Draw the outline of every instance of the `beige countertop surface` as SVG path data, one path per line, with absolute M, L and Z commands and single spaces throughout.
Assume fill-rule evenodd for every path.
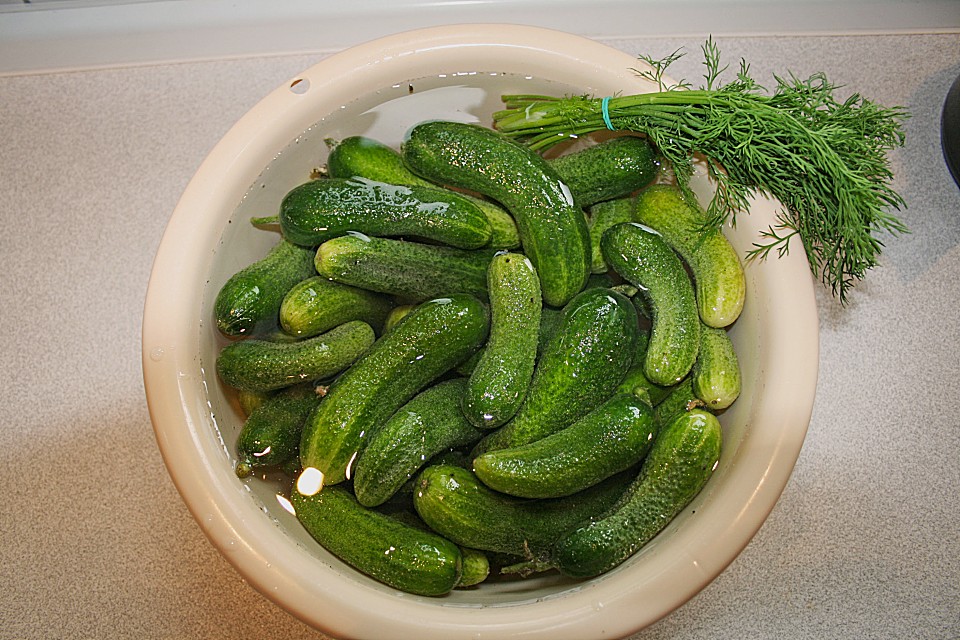
M 0 469 L 0 638 L 323 638 L 246 584 L 203 535 L 177 494 L 158 452 L 145 402 L 140 360 L 142 307 L 154 253 L 179 196 L 207 153 L 232 124 L 266 94 L 324 55 L 292 54 L 0 76 L 0 372 L 0 436 L 5 452 Z M 754 76 L 825 71 L 832 81 L 882 104 L 907 107 L 906 146 L 891 153 L 896 187 L 909 205 L 900 215 L 912 233 L 889 239 L 880 262 L 842 308 L 823 287 L 818 289 L 821 347 L 818 394 L 808 435 L 790 483 L 765 525 L 729 569 L 682 608 L 634 637 L 646 640 L 778 638 L 960 638 L 960 330 L 960 189 L 950 178 L 940 147 L 940 113 L 947 91 L 960 72 L 960 35 L 953 33 L 872 34 L 850 36 L 718 37 L 725 58 L 750 60 Z M 630 53 L 666 54 L 681 46 L 692 51 L 671 73 L 699 79 L 698 38 L 645 37 L 607 42 Z

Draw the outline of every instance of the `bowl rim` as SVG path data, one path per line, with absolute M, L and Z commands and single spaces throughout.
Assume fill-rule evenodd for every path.
M 188 184 L 169 221 L 155 257 L 143 310 L 142 361 L 146 397 L 158 446 L 176 488 L 208 538 L 252 586 L 296 617 L 336 637 L 376 637 L 388 632 L 396 638 L 489 638 L 510 635 L 577 639 L 628 635 L 668 614 L 698 593 L 734 560 L 767 518 L 787 483 L 801 449 L 812 412 L 819 355 L 818 323 L 812 277 L 802 251 L 750 266 L 752 276 L 772 293 L 762 311 L 773 319 L 775 348 L 761 354 L 766 361 L 793 363 L 775 379 L 764 379 L 764 387 L 791 388 L 790 406 L 763 407 L 766 415 L 780 416 L 780 420 L 750 427 L 752 437 L 743 441 L 732 485 L 747 498 L 722 518 L 700 518 L 675 533 L 679 554 L 642 558 L 649 571 L 670 583 L 632 584 L 626 572 L 614 572 L 557 596 L 509 606 L 445 607 L 427 599 L 402 594 L 344 577 L 345 568 L 314 558 L 306 560 L 311 575 L 302 575 L 307 552 L 290 536 L 275 536 L 277 525 L 261 513 L 242 484 L 223 461 L 227 446 L 211 427 L 211 407 L 201 391 L 205 376 L 199 359 L 202 282 L 191 274 L 208 273 L 214 257 L 208 241 L 222 233 L 224 218 L 198 214 L 212 209 L 224 187 L 248 189 L 263 169 L 263 164 L 315 122 L 324 91 L 359 92 L 396 75 L 396 70 L 416 59 L 425 67 L 481 52 L 516 72 L 563 63 L 583 76 L 595 73 L 628 89 L 642 87 L 632 70 L 640 63 L 627 53 L 580 36 L 541 27 L 492 23 L 432 27 L 393 34 L 331 55 L 275 89 L 243 116 L 211 151 Z M 758 195 L 750 207 L 771 219 L 780 206 L 774 200 Z M 759 223 L 747 215 L 739 218 L 737 228 Z M 715 516 L 720 510 L 704 504 L 703 512 Z M 792 283 L 788 288 L 772 286 L 781 280 Z

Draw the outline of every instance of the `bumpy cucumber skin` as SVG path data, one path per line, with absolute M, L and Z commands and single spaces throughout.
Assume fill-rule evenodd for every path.
M 722 435 L 720 426 L 715 416 L 703 410 L 697 409 L 678 416 L 658 435 L 636 479 L 617 504 L 607 513 L 583 525 L 559 540 L 553 554 L 553 564 L 564 574 L 579 578 L 593 577 L 610 570 L 625 561 L 657 534 L 693 500 L 710 477 L 720 457 Z
M 410 171 L 403 162 L 402 156 L 393 148 L 383 143 L 364 136 L 351 136 L 339 142 L 328 141 L 331 150 L 327 163 L 329 177 L 348 178 L 358 176 L 386 183 L 401 185 L 437 186 Z M 521 245 L 516 224 L 511 216 L 495 203 L 466 194 L 461 194 L 476 205 L 484 213 L 491 228 L 491 237 L 487 246 L 498 249 L 515 249 Z
M 650 184 L 656 177 L 658 170 L 655 149 L 646 139 L 635 136 L 618 136 L 574 152 L 559 156 L 550 161 L 551 165 L 566 183 L 580 206 L 586 208 L 602 201 L 624 197 Z
M 230 344 L 221 349 L 216 361 L 217 373 L 226 384 L 237 389 L 259 392 L 269 392 L 306 381 L 323 379 L 343 371 L 367 351 L 374 342 L 375 336 L 373 329 L 366 322 L 352 321 L 341 325 L 323 334 L 301 341 L 287 343 L 250 339 Z
M 467 380 L 458 378 L 441 382 L 424 390 L 402 407 L 372 434 L 355 464 L 354 491 L 360 503 L 371 508 L 387 501 L 429 460 L 439 453 L 452 448 L 473 446 L 483 434 L 467 421 L 460 408 Z
M 295 187 L 282 200 L 279 213 L 280 230 L 286 240 L 302 246 L 315 246 L 350 231 L 379 236 L 415 236 L 466 249 L 480 248 L 490 242 L 491 230 L 484 214 L 468 199 L 452 191 L 435 187 L 394 185 L 358 177 L 346 179 L 333 178 L 314 180 Z
M 470 199 L 484 214 L 491 229 L 491 235 L 490 240 L 486 246 L 490 248 L 502 250 L 511 250 L 518 249 L 521 245 L 520 235 L 514 218 L 504 209 L 498 205 L 486 199 L 465 194 L 466 198 Z
M 389 332 L 394 327 L 417 306 L 411 303 L 406 304 L 401 304 L 392 308 L 385 319 L 383 327 L 383 333 Z
M 609 269 L 603 256 L 600 246 L 600 241 L 604 232 L 609 228 L 617 224 L 634 221 L 634 212 L 637 201 L 633 198 L 619 198 L 598 203 L 590 207 L 588 225 L 591 239 L 592 253 L 592 273 L 597 274 L 606 273 Z
M 636 343 L 637 347 L 634 354 L 633 364 L 627 372 L 617 389 L 618 393 L 633 393 L 639 395 L 645 394 L 646 399 L 655 407 L 673 392 L 674 387 L 663 386 L 652 383 L 646 376 L 644 368 L 644 362 L 650 335 L 648 330 L 644 328 L 638 334 Z
M 267 399 L 249 415 L 242 428 L 236 445 L 238 454 L 237 473 L 242 476 L 254 468 L 278 466 L 296 457 L 303 423 L 309 414 L 320 402 L 320 397 L 311 384 L 297 386 L 281 391 Z
M 490 574 L 490 563 L 486 553 L 473 549 L 461 547 L 462 563 L 462 574 L 456 588 L 465 588 L 475 586 L 485 581 Z
M 483 349 L 482 345 L 477 351 L 455 368 L 455 372 L 460 375 L 467 377 L 471 375 L 474 368 L 482 355 Z
M 273 394 L 270 392 L 264 392 L 237 390 L 236 394 L 238 406 L 245 417 L 248 417 L 269 398 Z
M 557 328 L 560 324 L 563 316 L 562 310 L 549 307 L 543 307 L 541 311 L 541 316 L 540 325 L 538 333 L 538 343 L 537 347 L 538 353 L 538 357 L 543 353 L 550 342 Z
M 317 250 L 315 264 L 320 275 L 342 283 L 373 291 L 397 296 L 407 302 L 421 302 L 435 297 L 452 293 L 467 293 L 485 300 L 487 296 L 487 268 L 495 252 L 488 250 L 466 250 L 407 241 L 350 234 L 324 242 Z
M 332 383 L 325 398 L 306 421 L 300 445 L 301 464 L 304 468 L 313 467 L 323 473 L 325 484 L 336 484 L 346 479 L 355 458 L 372 432 L 424 388 L 465 359 L 486 339 L 489 327 L 488 311 L 480 301 L 469 295 L 455 294 L 446 298 L 430 300 L 418 306 L 395 327 L 379 339 L 359 360 Z
M 496 255 L 490 263 L 487 276 L 491 315 L 491 326 L 488 340 L 471 374 L 463 398 L 463 413 L 477 427 L 489 429 L 501 426 L 516 413 L 524 399 L 532 377 L 536 360 L 542 304 L 539 278 L 532 264 L 524 255 L 510 252 Z
M 554 330 L 537 364 L 524 402 L 512 420 L 487 436 L 475 448 L 474 455 L 497 449 L 515 447 L 543 438 L 567 426 L 599 405 L 616 389 L 631 364 L 639 327 L 636 311 L 629 299 L 611 289 L 595 288 L 578 293 L 564 308 L 559 325 Z
M 316 274 L 314 266 L 314 252 L 281 239 L 264 258 L 242 269 L 229 278 L 219 291 L 214 304 L 214 316 L 217 327 L 224 335 L 232 337 L 248 335 L 274 327 L 278 321 L 277 317 L 282 300 L 287 291 L 300 281 Z
M 325 332 L 341 324 L 356 320 L 365 322 L 373 327 L 375 332 L 381 333 L 386 318 L 394 305 L 388 298 L 373 292 L 330 280 L 321 276 L 313 276 L 293 286 L 284 298 L 279 311 L 280 325 L 284 332 L 299 338 L 308 338 Z
M 410 130 L 402 147 L 404 162 L 416 173 L 434 182 L 472 190 L 495 200 L 511 213 L 517 225 L 523 250 L 537 270 L 545 303 L 561 307 L 583 288 L 590 270 L 591 257 L 589 236 L 583 211 L 577 206 L 569 189 L 549 163 L 536 153 L 512 141 L 501 133 L 472 124 L 433 121 L 417 125 Z
M 657 423 L 661 428 L 679 415 L 697 408 L 703 408 L 703 403 L 694 393 L 692 378 L 689 376 L 670 389 L 669 393 L 658 403 L 654 407 L 654 416 Z
M 651 382 L 664 386 L 674 385 L 686 376 L 694 364 L 699 346 L 700 321 L 692 283 L 678 255 L 656 231 L 637 223 L 622 223 L 609 228 L 601 238 L 601 246 L 606 262 L 627 281 L 638 287 L 651 313 L 651 331 L 645 359 L 645 374 Z
M 456 545 L 440 536 L 360 505 L 350 492 L 340 487 L 327 487 L 312 495 L 305 495 L 293 488 L 291 499 L 298 519 L 311 536 L 331 553 L 359 571 L 394 588 L 413 594 L 428 596 L 441 596 L 452 590 L 460 581 L 462 566 L 461 552 Z
M 630 393 L 613 395 L 601 405 L 571 425 L 543 439 L 518 447 L 488 452 L 474 459 L 474 472 L 484 484 L 502 493 L 525 498 L 555 498 L 573 494 L 629 468 L 644 458 L 651 445 L 655 430 L 652 408 L 647 402 Z
M 701 330 L 701 340 L 697 361 L 694 365 L 691 375 L 694 393 L 703 401 L 705 406 L 712 411 L 722 410 L 730 406 L 739 396 L 741 389 L 741 374 L 738 359 L 731 341 L 725 330 L 704 326 Z
M 589 489 L 571 496 L 548 500 L 527 500 L 510 497 L 486 487 L 471 470 L 451 465 L 432 465 L 425 468 L 418 477 L 414 498 L 414 506 L 420 516 L 433 530 L 462 546 L 492 552 L 530 558 L 545 556 L 559 537 L 585 520 L 604 512 L 616 502 L 629 482 L 621 476 L 616 476 Z
M 423 179 L 410 171 L 403 163 L 402 157 L 395 149 L 377 140 L 364 136 L 351 136 L 339 141 L 330 140 L 326 141 L 330 151 L 327 160 L 327 175 L 332 178 L 350 178 L 358 176 L 386 183 L 401 185 L 410 185 L 433 186 L 429 181 Z
M 634 219 L 660 232 L 664 238 L 683 258 L 690 268 L 695 282 L 698 310 L 702 321 L 708 326 L 719 328 L 732 324 L 740 314 L 744 304 L 746 287 L 744 270 L 735 249 L 719 230 L 701 231 L 706 215 L 698 204 L 685 198 L 679 188 L 671 185 L 653 185 L 638 196 Z
M 630 369 L 629 369 L 618 387 L 617 391 L 623 393 L 644 394 L 651 406 L 656 406 L 666 398 L 671 392 L 674 387 L 666 387 L 652 383 L 645 375 L 643 363 L 635 363 Z

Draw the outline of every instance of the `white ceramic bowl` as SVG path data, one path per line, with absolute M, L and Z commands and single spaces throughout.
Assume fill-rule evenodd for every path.
M 487 584 L 437 599 L 402 594 L 352 570 L 317 545 L 279 503 L 271 483 L 236 478 L 233 448 L 242 420 L 214 373 L 215 355 L 223 343 L 211 319 L 212 300 L 229 275 L 265 254 L 277 236 L 251 227 L 248 218 L 274 211 L 280 198 L 325 160 L 324 138 L 363 134 L 397 144 L 410 124 L 432 118 L 488 121 L 502 93 L 585 93 L 600 96 L 651 89 L 631 70 L 639 65 L 635 58 L 587 39 L 549 30 L 507 25 L 461 25 L 404 33 L 365 44 L 329 57 L 269 94 L 230 130 L 197 171 L 172 216 L 156 257 L 143 314 L 143 366 L 147 398 L 159 446 L 177 489 L 209 539 L 253 586 L 292 614 L 331 635 L 344 638 L 482 639 L 512 637 L 584 640 L 625 636 L 659 619 L 694 596 L 735 558 L 762 524 L 784 488 L 800 451 L 812 409 L 818 362 L 818 328 L 812 278 L 800 248 L 785 258 L 747 264 L 748 301 L 731 332 L 743 367 L 743 392 L 737 403 L 722 416 L 726 446 L 718 469 L 698 498 L 654 540 L 622 566 L 594 580 L 579 582 L 553 577 Z M 777 203 L 759 198 L 728 235 L 742 252 L 776 219 Z M 707 198 L 710 183 L 698 177 L 694 188 Z

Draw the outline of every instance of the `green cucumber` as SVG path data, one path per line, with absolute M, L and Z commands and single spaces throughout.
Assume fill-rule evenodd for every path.
M 567 185 L 580 206 L 586 208 L 602 201 L 624 197 L 650 184 L 659 172 L 655 149 L 645 138 L 626 135 L 611 138 L 579 150 L 556 157 L 549 162 Z
M 299 476 L 301 469 L 298 456 L 295 456 L 280 464 L 279 468 L 280 472 L 288 478 L 294 480 Z
M 486 246 L 493 249 L 506 250 L 513 250 L 519 248 L 521 244 L 519 233 L 515 220 L 507 211 L 495 203 L 480 197 L 476 197 L 469 194 L 461 194 L 466 198 L 470 199 L 485 215 L 491 230 L 491 237 Z
M 504 209 L 497 204 L 484 198 L 461 192 L 461 196 L 471 201 L 484 215 L 491 230 L 490 239 L 484 247 L 501 250 L 512 250 L 520 247 L 519 231 L 513 217 Z
M 247 418 L 273 394 L 270 392 L 264 392 L 241 390 L 236 390 L 236 394 L 237 402 L 243 415 Z
M 313 247 L 349 231 L 378 236 L 412 236 L 466 249 L 478 248 L 487 245 L 491 236 L 491 228 L 483 212 L 470 200 L 450 190 L 436 187 L 394 185 L 359 177 L 345 179 L 332 178 L 313 180 L 295 187 L 282 200 L 278 217 L 281 233 L 286 240 L 301 246 Z M 264 224 L 274 221 L 273 216 L 252 219 L 253 224 Z
M 323 276 L 341 283 L 372 291 L 394 295 L 408 302 L 419 302 L 439 296 L 455 293 L 467 293 L 483 299 L 487 297 L 487 269 L 494 252 L 488 250 L 466 250 L 393 239 L 369 237 L 358 234 L 349 234 L 325 242 L 316 250 L 316 270 Z
M 222 381 L 233 388 L 248 391 L 266 392 L 288 387 L 301 382 L 327 378 L 344 370 L 352 364 L 369 349 L 375 339 L 374 330 L 367 324 L 360 321 L 352 321 L 339 326 L 321 335 L 301 341 L 287 343 L 266 341 L 253 338 L 227 345 L 219 353 L 216 362 L 216 370 Z
M 555 541 L 564 533 L 589 518 L 604 512 L 616 502 L 630 481 L 620 474 L 582 492 L 562 498 L 539 500 L 518 499 L 495 491 L 484 485 L 470 469 L 450 465 L 432 465 L 425 468 L 418 477 L 413 506 L 422 519 L 436 532 L 463 547 L 527 558 L 536 558 L 548 553 Z
M 239 459 L 236 466 L 237 475 L 244 478 L 251 473 L 253 469 L 264 467 L 277 467 L 296 457 L 303 424 L 310 412 L 319 404 L 321 397 L 316 391 L 313 384 L 304 384 L 285 389 L 268 398 L 250 414 L 242 426 L 236 446 Z
M 390 184 L 405 185 L 437 186 L 410 171 L 403 162 L 402 156 L 393 148 L 379 141 L 363 136 L 352 136 L 339 141 L 326 140 L 331 149 L 327 162 L 327 173 L 330 177 L 347 178 L 358 176 Z M 484 213 L 491 228 L 491 237 L 487 247 L 499 249 L 513 249 L 520 246 L 519 234 L 513 218 L 503 209 L 491 201 L 465 194 L 460 194 L 473 202 Z
M 651 314 L 651 330 L 645 358 L 645 374 L 650 381 L 661 386 L 672 386 L 686 376 L 694 364 L 699 346 L 700 321 L 692 283 L 678 255 L 655 230 L 637 223 L 621 223 L 608 229 L 602 237 L 601 246 L 606 261 L 616 273 L 637 287 Z
M 466 386 L 466 378 L 455 378 L 431 386 L 414 397 L 374 431 L 356 462 L 354 474 L 354 493 L 361 504 L 371 507 L 384 503 L 400 489 L 426 462 L 443 451 L 453 448 L 473 446 L 483 434 L 467 421 L 460 409 L 461 402 Z
M 279 319 L 282 330 L 293 336 L 306 338 L 318 335 L 347 322 L 357 320 L 365 322 L 373 327 L 375 332 L 381 333 L 387 315 L 393 307 L 393 303 L 385 297 L 373 292 L 330 280 L 319 275 L 307 279 L 295 285 L 285 296 L 279 310 Z
M 579 578 L 593 577 L 620 565 L 666 527 L 698 494 L 711 476 L 720 457 L 722 434 L 720 425 L 715 416 L 704 410 L 696 409 L 678 416 L 658 434 L 637 478 L 610 511 L 585 523 L 559 540 L 554 548 L 551 564 L 566 575 Z
M 490 573 L 490 563 L 487 553 L 458 545 L 461 556 L 461 575 L 455 587 L 457 589 L 472 587 L 486 580 Z M 429 527 L 412 508 L 412 502 L 408 501 L 399 511 L 388 510 L 383 512 L 391 517 L 411 526 L 427 531 L 432 531 Z
M 432 183 L 416 175 L 405 166 L 401 155 L 393 148 L 373 138 L 358 135 L 345 138 L 341 140 L 326 139 L 325 141 L 330 151 L 327 160 L 327 176 L 334 178 L 345 178 L 360 177 L 396 185 L 407 185 L 434 186 Z
M 741 373 L 738 360 L 732 342 L 724 329 L 708 327 L 704 325 L 701 330 L 701 337 L 698 357 L 691 374 L 694 393 L 711 412 L 721 410 L 730 406 L 739 396 L 741 389 Z
M 703 408 L 703 403 L 694 392 L 692 378 L 688 377 L 670 389 L 668 394 L 658 403 L 654 407 L 654 416 L 658 425 L 662 426 L 667 424 L 680 414 L 685 413 L 697 408 Z
M 615 279 L 609 272 L 598 274 L 591 274 L 586 282 L 584 289 L 593 288 L 607 288 L 614 289 L 619 291 L 628 297 L 632 297 L 636 293 L 635 289 L 628 285 L 624 285 L 619 278 Z
M 644 372 L 644 364 L 641 362 L 635 364 L 629 369 L 618 387 L 617 392 L 626 393 L 644 394 L 652 406 L 656 406 L 666 398 L 672 391 L 674 387 L 666 387 L 652 383 L 646 376 Z
M 634 221 L 634 212 L 637 201 L 633 198 L 619 198 L 613 200 L 603 201 L 592 206 L 589 210 L 588 228 L 590 233 L 592 249 L 592 273 L 599 274 L 607 272 L 609 268 L 603 256 L 600 246 L 600 241 L 604 232 L 609 228 L 617 224 Z
M 488 267 L 487 284 L 491 314 L 491 326 L 488 340 L 469 376 L 469 382 L 463 396 L 463 413 L 477 427 L 489 429 L 501 426 L 515 414 L 526 396 L 536 361 L 542 303 L 539 278 L 532 264 L 524 255 L 507 252 L 495 256 Z
M 543 307 L 541 311 L 541 316 L 540 325 L 538 333 L 538 342 L 537 349 L 538 357 L 545 351 L 546 347 L 550 342 L 563 317 L 562 310 L 549 307 Z
M 327 487 L 308 496 L 294 488 L 290 498 L 298 520 L 313 538 L 328 551 L 359 571 L 385 584 L 408 593 L 427 596 L 440 596 L 449 592 L 458 584 L 461 577 L 462 561 L 460 550 L 455 544 L 436 534 L 360 505 L 350 492 L 340 487 Z
M 462 574 L 456 588 L 463 588 L 472 587 L 485 581 L 490 574 L 490 563 L 487 554 L 481 551 L 464 547 L 460 548 L 462 559 Z
M 314 468 L 323 474 L 323 484 L 335 484 L 347 479 L 351 466 L 371 433 L 418 393 L 471 354 L 487 337 L 489 322 L 487 308 L 473 296 L 454 294 L 446 298 L 430 300 L 418 306 L 390 331 L 382 336 L 359 360 L 332 383 L 325 398 L 306 421 L 300 445 L 300 456 L 303 469 Z
M 217 327 L 224 335 L 232 337 L 251 334 L 274 328 L 278 321 L 277 317 L 282 300 L 288 290 L 300 281 L 316 274 L 314 266 L 314 252 L 281 239 L 266 256 L 232 275 L 220 289 L 214 303 L 214 316 Z
M 625 375 L 618 388 L 617 392 L 639 394 L 644 393 L 652 406 L 656 406 L 672 393 L 674 386 L 663 386 L 652 383 L 646 376 L 644 372 L 644 362 L 650 335 L 648 329 L 644 328 L 638 334 L 637 344 L 632 365 Z
M 614 392 L 631 364 L 639 327 L 637 313 L 629 299 L 609 289 L 595 288 L 578 293 L 564 308 L 562 316 L 537 364 L 524 402 L 512 420 L 481 440 L 475 449 L 475 455 L 494 449 L 510 448 L 538 440 L 564 428 L 599 405 Z
M 455 368 L 456 373 L 462 376 L 469 377 L 472 373 L 484 350 L 482 345 L 474 354 Z
M 299 341 L 302 338 L 290 334 L 286 332 L 279 326 L 265 332 L 257 334 L 257 339 L 280 343 L 291 343 Z
M 652 409 L 648 403 L 631 393 L 613 395 L 601 405 L 571 425 L 542 439 L 518 447 L 487 452 L 474 459 L 474 472 L 482 482 L 493 489 L 509 495 L 528 498 L 554 498 L 573 494 L 629 468 L 644 458 L 654 437 L 655 426 Z
M 383 327 L 383 333 L 390 331 L 394 327 L 417 306 L 411 303 L 398 305 L 392 308 L 385 319 Z
M 550 164 L 535 152 L 511 140 L 501 133 L 476 125 L 452 122 L 430 121 L 415 126 L 409 131 L 401 149 L 404 161 L 412 171 L 436 183 L 467 189 L 491 198 L 509 210 L 516 222 L 524 252 L 534 265 L 539 275 L 544 300 L 549 305 L 561 307 L 583 288 L 590 270 L 591 258 L 589 236 L 583 212 L 576 204 L 570 191 Z
M 398 510 L 406 511 L 413 508 L 413 496 L 418 480 L 418 474 L 404 483 L 387 501 L 375 507 L 382 511 L 391 512 Z M 468 469 L 472 467 L 472 461 L 467 452 L 460 449 L 449 449 L 439 453 L 420 465 L 421 469 L 434 465 L 450 465 Z M 422 522 L 414 511 L 412 515 Z
M 638 196 L 635 220 L 657 230 L 689 266 L 695 283 L 698 309 L 702 321 L 708 326 L 718 328 L 730 325 L 741 313 L 745 299 L 745 273 L 736 251 L 719 229 L 703 230 L 708 217 L 698 203 L 685 197 L 679 188 L 671 185 L 653 185 Z

